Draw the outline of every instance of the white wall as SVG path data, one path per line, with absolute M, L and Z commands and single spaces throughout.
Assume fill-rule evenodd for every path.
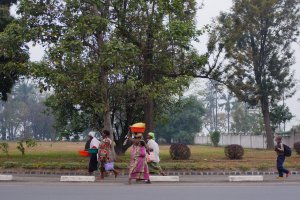
M 257 135 L 253 136 L 249 135 L 221 135 L 219 145 L 223 146 L 233 144 L 238 144 L 244 147 L 245 148 L 256 148 L 265 149 L 266 147 L 266 137 L 263 135 Z M 283 139 L 283 143 L 286 144 L 292 148 L 294 143 L 300 141 L 300 132 L 296 133 L 295 132 L 290 136 L 284 136 Z M 211 144 L 210 137 L 210 136 L 201 135 L 197 135 L 194 139 L 195 144 L 202 144 L 204 145 Z

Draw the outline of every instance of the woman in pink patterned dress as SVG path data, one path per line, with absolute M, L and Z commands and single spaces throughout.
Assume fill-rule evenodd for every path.
M 110 133 L 108 130 L 104 130 L 102 134 L 102 141 L 100 142 L 98 155 L 99 155 L 100 168 L 101 178 L 102 179 L 104 179 L 105 169 L 105 164 L 109 162 L 114 162 L 112 154 L 111 148 L 113 148 L 112 146 L 112 142 L 110 138 L 109 139 Z M 110 170 L 114 172 L 115 178 L 116 178 L 119 173 L 118 171 L 113 168 L 113 169 Z
M 149 177 L 149 172 L 147 163 L 146 158 L 146 154 L 147 154 L 146 150 L 146 146 L 145 141 L 141 140 L 138 143 L 134 144 L 133 143 L 131 154 L 131 159 L 129 175 L 129 184 L 131 184 L 131 180 L 133 179 L 140 180 L 145 180 L 147 184 L 148 183 L 151 183 Z

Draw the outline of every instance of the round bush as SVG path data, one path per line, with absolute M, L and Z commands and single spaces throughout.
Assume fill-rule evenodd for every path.
M 175 143 L 170 146 L 169 153 L 170 153 L 171 159 L 176 160 L 188 160 L 190 158 L 191 154 L 190 148 L 186 145 L 185 144 Z
M 300 140 L 299 142 L 295 142 L 294 144 L 294 148 L 297 154 L 300 155 Z
M 242 158 L 244 154 L 244 150 L 242 146 L 240 145 L 234 144 L 229 145 L 225 146 L 224 150 L 225 154 L 226 157 L 232 160 L 235 160 L 242 159 Z

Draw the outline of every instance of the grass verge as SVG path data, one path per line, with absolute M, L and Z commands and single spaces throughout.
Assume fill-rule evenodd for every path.
M 228 160 L 225 156 L 223 147 L 215 147 L 195 145 L 190 145 L 191 152 L 191 156 L 190 160 L 171 160 L 169 154 L 169 145 L 161 145 L 160 148 L 161 167 L 165 170 L 186 170 L 209 171 L 214 171 L 218 170 L 225 171 L 243 171 L 256 170 L 260 171 L 275 170 L 276 160 L 276 155 L 274 151 L 253 149 L 245 149 L 245 153 L 242 160 Z M 9 152 L 8 156 L 1 152 L 0 153 L 0 168 L 5 169 L 45 169 L 50 170 L 54 169 L 58 170 L 62 169 L 69 170 L 87 169 L 88 161 L 88 157 L 81 157 L 78 152 L 78 151 L 84 147 L 84 142 L 38 142 L 38 146 L 31 149 L 26 149 L 25 156 L 22 156 L 20 152 L 16 149 L 16 143 L 12 142 L 9 142 Z M 300 170 L 300 156 L 293 153 L 292 156 L 286 159 L 285 166 L 291 169 Z M 129 164 L 129 149 L 123 156 L 119 156 L 115 164 L 116 168 L 127 169 Z

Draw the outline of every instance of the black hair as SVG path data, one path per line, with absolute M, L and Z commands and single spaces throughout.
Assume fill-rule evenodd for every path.
M 141 146 L 145 146 L 146 145 L 144 140 L 140 140 L 140 144 Z
M 110 136 L 110 132 L 107 130 L 103 130 L 103 134 L 107 135 L 105 136 Z

